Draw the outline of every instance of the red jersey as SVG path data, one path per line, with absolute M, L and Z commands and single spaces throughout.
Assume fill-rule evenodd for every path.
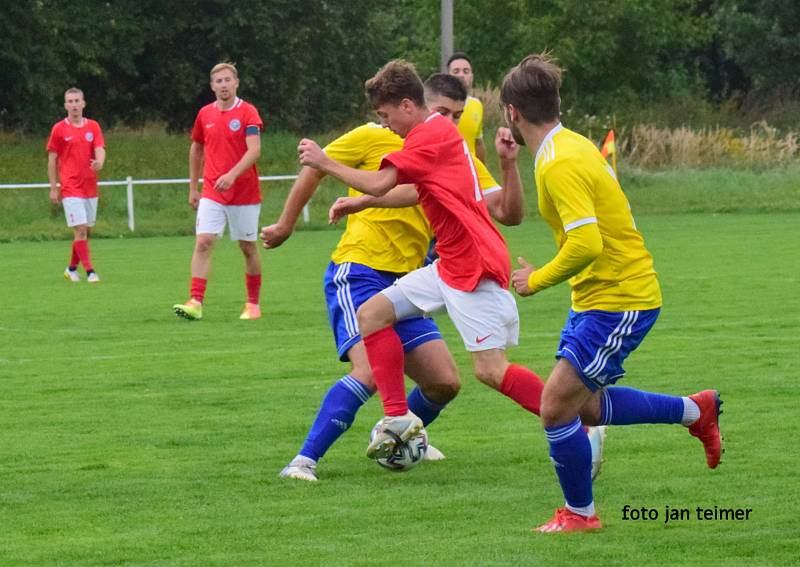
M 80 126 L 73 126 L 66 117 L 54 125 L 46 146 L 47 151 L 55 153 L 58 158 L 58 171 L 62 198 L 67 197 L 92 198 L 97 197 L 97 173 L 89 167 L 95 156 L 95 148 L 103 148 L 105 144 L 101 128 L 96 121 L 84 118 Z
M 241 174 L 230 188 L 221 193 L 214 188 L 217 179 L 235 166 L 247 151 L 245 138 L 247 128 L 254 126 L 263 131 L 263 124 L 258 112 L 254 106 L 236 97 L 233 107 L 227 110 L 220 110 L 216 101 L 205 106 L 198 113 L 191 135 L 192 140 L 204 146 L 204 159 L 202 197 L 210 199 L 225 205 L 245 205 L 261 203 L 261 195 L 257 170 L 254 165 Z
M 436 235 L 436 250 L 440 258 L 438 266 L 439 275 L 449 286 L 462 291 L 473 291 L 483 278 L 492 279 L 504 288 L 508 287 L 510 268 L 508 252 L 504 239 L 491 220 L 482 195 L 474 165 L 467 145 L 453 124 L 438 113 L 433 113 L 425 122 L 414 127 L 405 139 L 403 149 L 384 157 L 381 167 L 394 166 L 398 172 L 397 184 L 412 183 L 416 185 L 420 203 Z

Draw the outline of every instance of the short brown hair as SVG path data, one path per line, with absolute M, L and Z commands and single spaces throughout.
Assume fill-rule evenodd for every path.
M 502 104 L 512 104 L 528 122 L 535 124 L 543 124 L 559 118 L 560 112 L 560 100 L 559 89 L 562 83 L 562 71 L 548 53 L 544 53 L 528 55 L 516 66 L 510 70 L 503 80 L 500 95 Z
M 71 87 L 65 91 L 64 95 L 65 99 L 68 94 L 80 94 L 82 98 L 86 98 L 82 90 L 76 87 Z
M 374 76 L 365 82 L 365 91 L 370 104 L 375 108 L 387 103 L 398 105 L 403 99 L 409 99 L 418 106 L 424 106 L 424 86 L 415 69 L 414 65 L 402 59 L 398 59 L 389 62 Z
M 210 74 L 211 79 L 217 73 L 223 70 L 229 70 L 234 74 L 234 78 L 238 79 L 238 72 L 234 63 L 227 62 L 223 62 L 217 64 L 211 69 Z

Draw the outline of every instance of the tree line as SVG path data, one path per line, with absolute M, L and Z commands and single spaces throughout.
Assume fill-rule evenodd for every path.
M 0 24 L 0 129 L 42 132 L 61 115 L 65 88 L 77 85 L 87 93 L 87 115 L 100 117 L 104 124 L 136 126 L 154 120 L 176 130 L 188 130 L 199 107 L 213 99 L 208 86 L 208 70 L 219 61 L 235 61 L 241 73 L 240 93 L 260 109 L 268 127 L 321 132 L 364 117 L 363 82 L 390 58 L 403 57 L 415 62 L 423 76 L 437 70 L 439 59 L 439 2 L 435 0 L 402 0 L 378 2 L 367 0 L 174 0 L 83 0 L 27 0 L 5 3 Z M 510 67 L 529 52 L 551 50 L 566 70 L 563 98 L 575 112 L 593 114 L 669 101 L 700 101 L 713 104 L 734 104 L 763 95 L 797 97 L 800 81 L 795 62 L 800 60 L 800 3 L 793 0 L 468 0 L 454 0 L 455 47 L 471 54 L 478 84 L 498 84 Z

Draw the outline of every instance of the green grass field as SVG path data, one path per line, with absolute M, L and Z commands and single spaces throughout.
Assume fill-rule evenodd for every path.
M 92 251 L 102 284 L 70 284 L 60 277 L 69 253 L 67 241 L 0 243 L 0 542 L 0 565 L 369 565 L 387 563 L 410 565 L 796 565 L 799 496 L 795 439 L 800 435 L 795 382 L 800 354 L 800 312 L 797 301 L 800 254 L 800 213 L 647 215 L 636 218 L 654 254 L 664 289 L 665 310 L 653 333 L 628 362 L 625 385 L 685 395 L 706 387 L 719 388 L 725 401 L 722 423 L 728 451 L 716 471 L 706 469 L 700 444 L 679 426 L 640 426 L 609 431 L 605 465 L 594 490 L 605 530 L 594 534 L 532 535 L 528 529 L 548 519 L 561 499 L 539 422 L 471 377 L 466 356 L 448 320 L 439 319 L 462 372 L 463 391 L 428 432 L 448 458 L 400 475 L 382 470 L 363 456 L 369 431 L 381 412 L 376 399 L 366 405 L 353 427 L 320 463 L 321 482 L 313 485 L 277 479 L 280 468 L 296 453 L 324 392 L 347 368 L 336 360 L 319 284 L 338 232 L 300 232 L 282 248 L 265 253 L 264 319 L 250 323 L 237 320 L 245 292 L 239 253 L 227 239 L 217 248 L 203 322 L 189 323 L 172 315 L 170 305 L 186 298 L 191 237 L 95 240 Z M 519 302 L 522 321 L 521 344 L 510 357 L 547 374 L 568 303 L 568 289 L 562 287 Z M 552 239 L 540 222 L 506 230 L 512 255 L 541 263 L 553 253 Z M 694 509 L 698 507 L 753 508 L 749 521 L 663 521 L 666 506 Z M 658 509 L 659 521 L 624 521 L 621 509 L 625 505 Z

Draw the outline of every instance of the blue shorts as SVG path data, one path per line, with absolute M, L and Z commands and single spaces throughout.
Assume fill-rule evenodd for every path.
M 660 312 L 660 308 L 651 310 L 616 312 L 593 310 L 578 313 L 570 310 L 565 326 L 562 331 L 556 358 L 565 358 L 573 365 L 588 388 L 593 392 L 599 389 L 613 384 L 625 374 L 622 364 L 629 354 L 636 349 L 653 326 Z
M 337 264 L 331 261 L 325 274 L 324 286 L 330 324 L 332 328 L 340 360 L 348 361 L 347 352 L 354 344 L 361 341 L 356 316 L 356 312 L 360 305 L 381 291 L 391 286 L 402 274 L 375 270 L 363 264 L 351 263 Z M 404 351 L 407 352 L 429 341 L 441 338 L 441 333 L 432 319 L 417 317 L 398 322 L 394 327 L 403 343 Z

